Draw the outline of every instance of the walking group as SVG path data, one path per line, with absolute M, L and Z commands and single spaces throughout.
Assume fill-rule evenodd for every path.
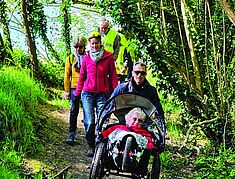
M 66 58 L 64 82 L 65 98 L 69 100 L 71 105 L 70 110 L 68 136 L 66 140 L 66 144 L 73 145 L 75 140 L 77 125 L 77 119 L 79 111 L 79 105 L 81 100 L 83 111 L 83 122 L 85 130 L 85 137 L 88 148 L 86 156 L 90 157 L 94 156 L 97 118 L 103 106 L 109 98 L 118 94 L 128 92 L 138 93 L 147 98 L 154 104 L 158 111 L 159 118 L 164 119 L 164 114 L 158 95 L 156 88 L 150 85 L 146 78 L 147 72 L 146 64 L 135 59 L 133 51 L 130 47 L 129 42 L 124 36 L 114 29 L 110 28 L 109 21 L 105 18 L 101 18 L 98 29 L 92 32 L 87 39 L 82 36 L 75 36 L 73 42 L 74 52 Z M 88 42 L 89 50 L 85 50 Z

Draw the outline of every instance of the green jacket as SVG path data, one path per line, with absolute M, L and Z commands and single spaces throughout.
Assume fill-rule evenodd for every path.
M 102 41 L 102 45 L 103 45 L 105 50 L 107 50 L 109 52 L 113 53 L 114 58 L 115 62 L 117 58 L 119 53 L 120 43 L 120 38 L 117 31 L 113 30 L 114 29 L 109 29 L 108 33 L 103 37 Z
M 119 34 L 120 38 L 120 45 L 118 57 L 116 61 L 116 66 L 117 74 L 121 74 L 121 69 L 125 68 L 124 64 L 125 60 L 124 58 L 125 56 L 125 50 L 127 50 L 128 44 L 128 42 L 126 38 L 123 34 Z M 124 75 L 127 74 L 127 69 L 125 73 Z

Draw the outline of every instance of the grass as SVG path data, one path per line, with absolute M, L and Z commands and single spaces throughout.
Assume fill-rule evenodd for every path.
M 27 160 L 32 162 L 35 167 L 35 173 L 34 178 L 43 178 L 43 175 L 40 171 L 41 165 L 39 160 L 34 160 L 35 156 L 39 155 L 43 156 L 43 146 L 39 140 L 55 140 L 57 136 L 55 130 L 60 130 L 60 124 L 56 121 L 52 122 L 48 118 L 45 110 L 65 108 L 69 108 L 70 105 L 68 100 L 64 100 L 62 90 L 54 89 L 49 89 L 45 90 L 42 85 L 33 79 L 29 70 L 25 69 L 19 69 L 11 67 L 5 67 L 0 70 L 0 138 L 1 140 L 0 145 L 1 149 L 0 154 L 0 178 L 22 178 L 21 174 L 22 170 L 22 159 L 30 155 L 33 160 Z M 185 136 L 184 135 L 186 128 L 182 122 L 182 116 L 187 117 L 182 104 L 172 95 L 161 92 L 159 95 L 164 110 L 167 130 L 167 134 L 171 138 L 166 143 L 166 149 L 160 156 L 161 160 L 162 178 L 234 178 L 235 174 L 234 166 L 235 160 L 234 151 L 230 150 L 222 151 L 215 155 L 209 155 L 213 153 L 213 149 L 199 128 L 190 136 L 190 142 L 188 146 L 180 147 Z M 200 141 L 201 154 L 198 156 L 193 146 L 198 146 Z M 154 84 L 154 79 L 150 81 Z M 39 109 L 44 108 L 43 112 Z
M 20 172 L 20 168 L 21 160 L 22 155 L 20 153 L 16 152 L 13 146 L 8 145 L 4 145 L 6 146 L 3 146 L 0 152 L 0 178 L 12 178 L 16 179 L 21 177 L 19 177 Z M 12 142 L 8 142 L 5 144 L 9 144 Z
M 19 171 L 20 166 L 21 158 L 24 154 L 30 154 L 32 155 L 39 152 L 39 153 L 43 151 L 43 147 L 40 142 L 35 130 L 35 126 L 39 121 L 35 120 L 37 111 L 36 110 L 39 103 L 43 103 L 46 99 L 46 95 L 41 85 L 34 80 L 31 76 L 30 71 L 26 69 L 19 69 L 11 67 L 2 67 L 0 73 L 0 136 L 1 140 L 0 144 L 1 150 L 1 160 L 0 167 L 2 168 L 0 178 L 5 178 L 5 176 L 15 176 L 11 178 L 17 178 Z

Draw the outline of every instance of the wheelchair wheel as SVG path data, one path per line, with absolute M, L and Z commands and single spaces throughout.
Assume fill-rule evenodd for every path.
M 96 148 L 96 150 L 92 160 L 91 168 L 90 170 L 89 179 L 102 179 L 102 178 L 104 175 L 104 154 L 105 150 L 104 149 L 105 145 L 104 143 L 100 143 Z
M 160 157 L 158 152 L 154 151 L 153 154 L 153 160 L 150 166 L 147 176 L 147 179 L 159 179 L 160 175 Z
M 128 136 L 130 137 L 127 137 L 125 145 L 125 148 L 123 152 L 122 168 L 123 171 L 126 171 L 128 169 L 130 161 L 129 155 L 131 148 L 132 141 L 132 137 Z

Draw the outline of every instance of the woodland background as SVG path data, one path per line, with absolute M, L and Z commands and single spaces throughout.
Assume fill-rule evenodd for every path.
M 116 0 L 81 1 L 57 0 L 23 0 L 19 1 L 5 0 L 0 0 L 0 20 L 1 24 L 0 33 L 0 120 L 1 157 L 0 164 L 2 176 L 21 176 L 22 170 L 21 162 L 22 158 L 43 152 L 43 145 L 40 141 L 41 133 L 45 120 L 40 115 L 40 110 L 38 106 L 48 104 L 48 101 L 55 100 L 60 101 L 60 105 L 65 105 L 59 94 L 63 89 L 63 80 L 65 59 L 71 52 L 72 37 L 78 33 L 87 37 L 92 30 L 96 29 L 100 16 L 107 16 L 115 29 L 122 28 L 125 35 L 134 45 L 135 51 L 135 60 L 147 62 L 151 75 L 147 77 L 158 89 L 166 116 L 167 130 L 170 137 L 178 146 L 177 150 L 186 152 L 195 156 L 193 164 L 195 171 L 192 177 L 205 178 L 233 178 L 235 174 L 235 156 L 234 152 L 235 124 L 235 32 L 235 1 L 219 0 L 166 0 L 152 1 L 130 0 L 126 1 Z M 167 170 L 171 169 L 171 146 L 168 146 L 162 156 L 162 168 Z M 174 165 L 180 165 L 188 160 L 185 158 Z

